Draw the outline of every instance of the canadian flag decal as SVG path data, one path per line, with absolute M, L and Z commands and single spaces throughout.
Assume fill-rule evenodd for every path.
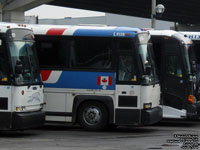
M 112 84 L 112 77 L 110 76 L 98 76 L 97 79 L 97 85 L 106 85 L 107 87 L 107 85 L 111 86 Z

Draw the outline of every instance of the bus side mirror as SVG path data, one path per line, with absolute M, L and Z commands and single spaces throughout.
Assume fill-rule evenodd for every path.
M 192 65 L 191 70 L 192 73 L 196 73 L 197 72 L 196 65 Z
M 146 66 L 145 70 L 145 74 L 150 76 L 152 71 L 152 67 L 150 66 Z
M 15 74 L 21 74 L 22 72 L 22 68 L 23 70 L 22 66 L 22 62 L 19 60 L 16 61 L 15 70 Z
M 197 71 L 197 67 L 195 62 L 193 60 L 192 62 L 191 69 L 191 73 L 196 73 Z

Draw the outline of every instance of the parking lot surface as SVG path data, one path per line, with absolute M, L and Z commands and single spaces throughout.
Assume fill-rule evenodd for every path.
M 147 150 L 156 149 L 169 150 L 194 149 L 198 149 L 199 138 L 200 132 L 200 121 L 182 121 L 172 120 L 174 121 L 165 120 L 158 124 L 150 126 L 140 127 L 125 127 L 121 126 L 107 131 L 95 132 L 89 132 L 84 130 L 78 126 L 60 125 L 47 125 L 42 128 L 30 130 L 13 132 L 0 131 L 0 150 Z

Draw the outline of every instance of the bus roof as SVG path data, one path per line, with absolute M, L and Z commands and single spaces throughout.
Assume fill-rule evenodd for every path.
M 27 25 L 31 27 L 34 32 L 35 35 L 62 35 L 81 36 L 89 36 L 108 37 L 134 37 L 137 33 L 142 32 L 142 29 L 138 28 L 124 27 L 104 26 L 90 26 L 86 25 L 82 26 L 62 25 Z
M 149 30 L 150 34 L 152 35 L 156 35 L 169 36 L 169 37 L 174 35 L 174 34 L 178 32 L 171 30 Z
M 191 39 L 187 38 L 184 34 L 173 30 L 149 30 L 150 34 L 154 36 L 163 36 L 174 37 L 178 39 L 182 42 L 186 44 L 192 44 L 192 43 Z
M 184 32 L 180 31 L 180 33 L 184 34 L 185 36 L 192 40 L 198 41 L 199 39 L 200 41 L 200 32 Z
M 31 28 L 30 28 L 25 24 L 10 23 L 4 22 L 0 22 L 0 33 L 4 33 L 8 31 L 7 30 L 15 28 L 16 30 L 16 28 L 23 29 L 27 29 L 31 30 Z

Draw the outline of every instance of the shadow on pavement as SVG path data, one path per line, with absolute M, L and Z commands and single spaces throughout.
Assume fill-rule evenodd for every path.
M 34 134 L 32 130 L 26 130 L 24 131 L 0 131 L 0 138 L 22 138 L 27 137 L 25 138 L 29 137 L 39 135 L 35 133 Z
M 174 127 L 185 127 L 189 128 L 187 127 L 199 126 L 200 124 L 200 120 L 188 120 L 174 119 L 163 119 L 163 120 L 158 123 L 157 123 L 151 126 L 159 126 Z

